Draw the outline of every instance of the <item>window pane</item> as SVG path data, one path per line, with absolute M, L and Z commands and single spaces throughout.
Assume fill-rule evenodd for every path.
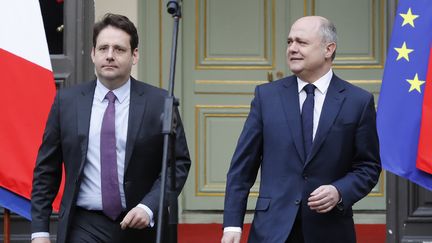
M 44 26 L 47 40 L 50 54 L 63 54 L 63 35 L 64 31 L 63 16 L 63 4 L 64 6 L 63 0 L 39 0 L 44 23 Z

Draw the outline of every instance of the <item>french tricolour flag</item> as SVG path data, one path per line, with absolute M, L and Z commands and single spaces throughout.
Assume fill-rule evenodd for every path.
M 55 88 L 52 69 L 46 40 L 41 12 L 38 0 L 27 0 L 23 1 L 9 0 L 1 0 L 0 5 L 0 118 L 0 205 L 29 219 L 30 219 L 30 200 L 33 171 L 38 150 L 51 104 L 55 95 Z

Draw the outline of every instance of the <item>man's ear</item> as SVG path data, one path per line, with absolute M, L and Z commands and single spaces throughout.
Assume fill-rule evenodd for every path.
M 331 42 L 327 44 L 326 43 L 326 48 L 325 52 L 326 50 L 325 57 L 327 58 L 331 58 L 333 54 L 336 50 L 336 43 L 332 42 Z
M 133 65 L 137 64 L 139 59 L 139 53 L 138 48 L 135 48 L 132 54 L 133 61 Z
M 93 47 L 91 51 L 91 58 L 94 64 L 95 52 L 95 48 Z

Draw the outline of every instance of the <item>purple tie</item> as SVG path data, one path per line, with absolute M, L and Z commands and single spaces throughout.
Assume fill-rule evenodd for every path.
M 101 182 L 102 200 L 103 212 L 110 218 L 115 221 L 122 211 L 118 178 L 117 167 L 117 162 L 115 128 L 115 103 L 116 95 L 110 90 L 105 97 L 109 102 L 108 106 L 104 114 L 102 122 L 100 141 L 101 175 Z

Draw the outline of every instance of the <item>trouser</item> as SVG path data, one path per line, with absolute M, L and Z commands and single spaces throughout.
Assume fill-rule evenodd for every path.
M 290 233 L 288 238 L 286 241 L 286 243 L 304 243 L 304 240 L 302 227 L 301 212 L 301 208 L 299 208 L 297 215 Z
M 106 216 L 102 211 L 88 210 L 78 207 L 77 207 L 69 229 L 66 242 L 71 243 L 101 243 L 142 242 L 155 242 L 155 229 L 150 228 L 140 229 L 129 229 L 121 230 L 120 223 L 126 214 L 127 213 L 122 213 L 117 220 L 112 220 Z

